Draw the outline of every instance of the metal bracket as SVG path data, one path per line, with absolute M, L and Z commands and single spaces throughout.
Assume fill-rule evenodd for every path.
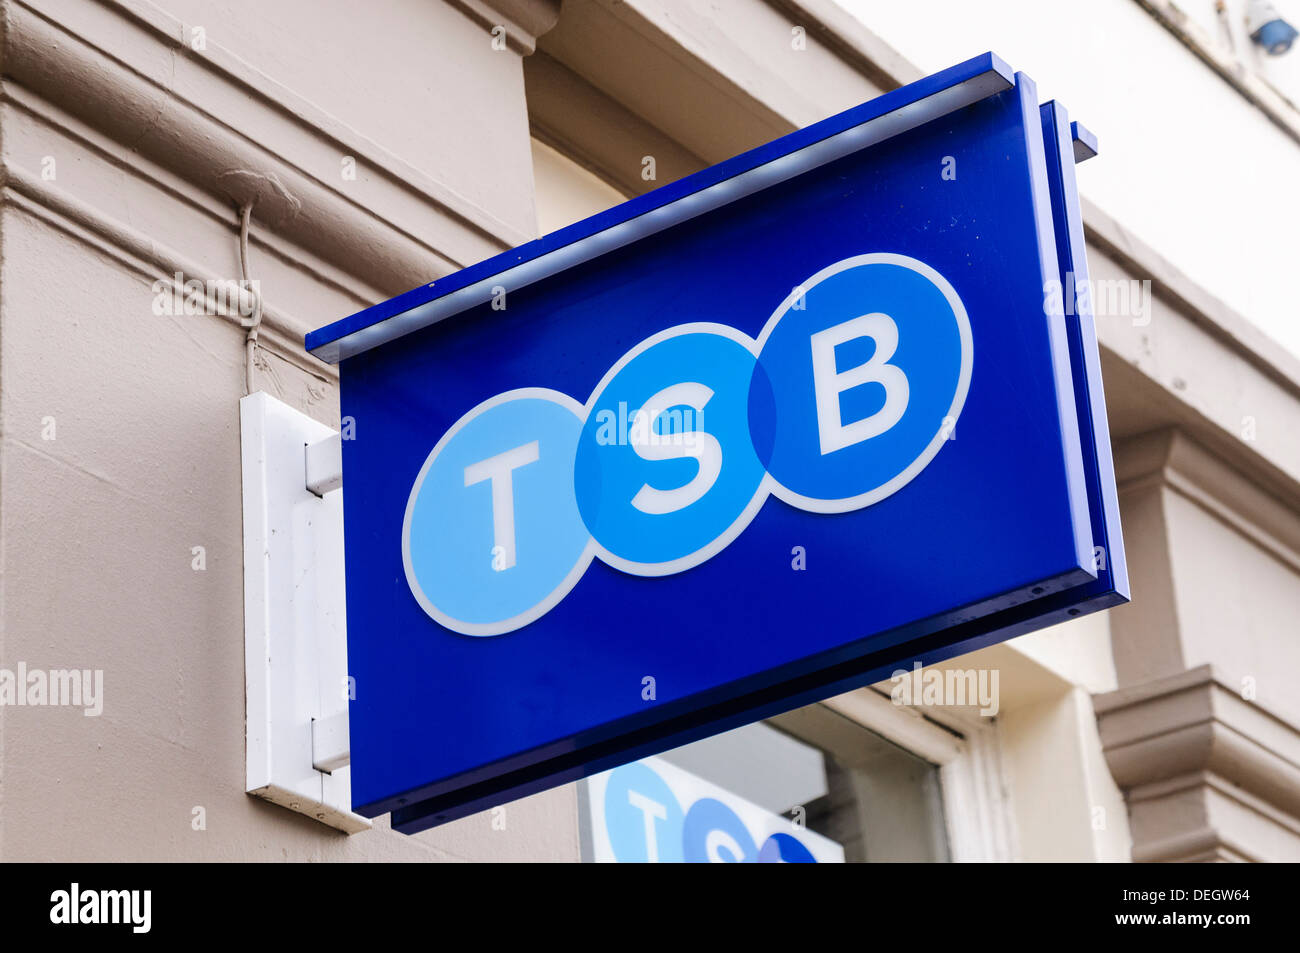
M 1074 159 L 1076 164 L 1098 155 L 1098 141 L 1096 136 L 1089 130 L 1076 121 L 1071 123 L 1071 135 Z
M 331 436 L 305 447 L 305 488 L 318 497 L 322 497 L 327 493 L 342 487 L 341 435 L 335 432 Z
M 347 713 L 331 715 L 325 719 L 312 719 L 312 766 L 318 771 L 329 775 L 350 765 L 350 751 Z
M 246 791 L 351 834 L 371 827 L 371 821 L 351 811 L 348 729 L 349 682 L 347 673 L 343 554 L 340 434 L 262 392 L 243 397 L 240 406 L 243 485 L 247 773 Z

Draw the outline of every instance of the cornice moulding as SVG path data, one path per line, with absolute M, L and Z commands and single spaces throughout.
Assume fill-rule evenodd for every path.
M 1167 428 L 1126 439 L 1115 447 L 1116 477 L 1121 497 L 1154 486 L 1168 487 L 1254 542 L 1300 574 L 1300 496 L 1284 497 L 1274 495 L 1177 428 Z
M 126 225 L 104 216 L 96 209 L 20 168 L 6 167 L 4 177 L 5 198 L 30 214 L 115 258 L 148 278 L 156 280 L 161 274 L 171 281 L 178 273 L 184 281 L 196 280 L 205 285 L 220 279 L 197 262 Z M 281 358 L 321 380 L 337 380 L 337 368 L 319 361 L 304 351 L 301 346 L 304 322 L 274 305 L 264 304 L 260 343 Z M 213 310 L 214 318 L 240 327 L 241 315 Z
M 1229 687 L 1209 665 L 1093 697 L 1104 754 L 1116 783 L 1128 792 L 1189 774 L 1206 771 L 1223 778 L 1295 819 L 1300 817 L 1300 724 L 1254 701 L 1248 701 Z
M 538 38 L 551 29 L 558 20 L 561 8 L 560 0 L 448 0 L 451 4 L 489 31 L 498 25 L 504 29 L 508 45 L 524 56 L 534 52 Z
M 194 51 L 185 40 L 188 30 L 180 20 L 141 0 L 60 0 L 56 19 L 41 0 L 16 0 L 6 6 L 0 58 L 5 78 L 208 193 L 225 198 L 234 207 L 249 197 L 249 182 L 276 182 L 274 201 L 253 213 L 256 222 L 387 293 L 396 294 L 532 238 L 531 232 L 511 225 L 410 166 L 332 116 L 263 75 L 209 39 L 205 51 Z M 356 159 L 356 178 L 344 183 L 338 173 L 341 155 Z M 260 144 L 266 139 L 276 142 L 275 151 Z

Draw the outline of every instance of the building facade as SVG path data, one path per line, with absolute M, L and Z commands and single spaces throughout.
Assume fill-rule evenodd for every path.
M 244 588 L 239 398 L 259 389 L 337 429 L 337 371 L 303 352 L 305 332 L 991 48 L 1099 134 L 1102 153 L 1079 172 L 1133 603 L 962 657 L 942 666 L 996 684 L 996 703 L 897 705 L 888 681 L 667 756 L 678 765 L 827 834 L 851 860 L 1300 861 L 1300 313 L 1287 282 L 1300 257 L 1300 51 L 1269 57 L 1249 40 L 1246 2 L 1130 0 L 1045 4 L 1022 0 L 842 0 L 403 0 L 258 3 L 239 0 L 2 0 L 0 40 L 0 422 L 0 670 L 87 672 L 80 702 L 0 705 L 0 860 L 577 860 L 593 856 L 586 786 L 569 785 L 408 838 L 385 822 L 351 836 L 245 792 Z M 224 293 L 240 280 L 255 296 Z

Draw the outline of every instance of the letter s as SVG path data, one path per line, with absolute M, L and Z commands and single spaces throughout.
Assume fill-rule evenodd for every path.
M 655 423 L 661 414 L 676 406 L 689 406 L 698 415 L 713 396 L 713 391 L 703 383 L 683 382 L 663 389 L 652 396 L 638 413 L 648 415 L 645 426 L 633 428 L 630 442 L 633 450 L 643 459 L 653 461 L 692 457 L 697 461 L 698 471 L 690 482 L 674 490 L 659 490 L 645 483 L 632 499 L 632 505 L 642 512 L 653 515 L 662 515 L 678 511 L 696 502 L 710 490 L 719 476 L 722 465 L 722 448 L 714 436 L 698 429 L 694 430 L 689 441 L 684 430 L 667 437 L 655 437 Z

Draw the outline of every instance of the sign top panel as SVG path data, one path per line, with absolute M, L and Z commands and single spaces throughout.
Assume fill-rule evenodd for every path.
M 325 362 L 335 363 L 379 346 L 488 301 L 495 285 L 518 289 L 895 136 L 1014 86 L 1014 71 L 995 54 L 988 52 L 679 180 L 555 232 L 417 288 L 307 334 L 306 349 Z

